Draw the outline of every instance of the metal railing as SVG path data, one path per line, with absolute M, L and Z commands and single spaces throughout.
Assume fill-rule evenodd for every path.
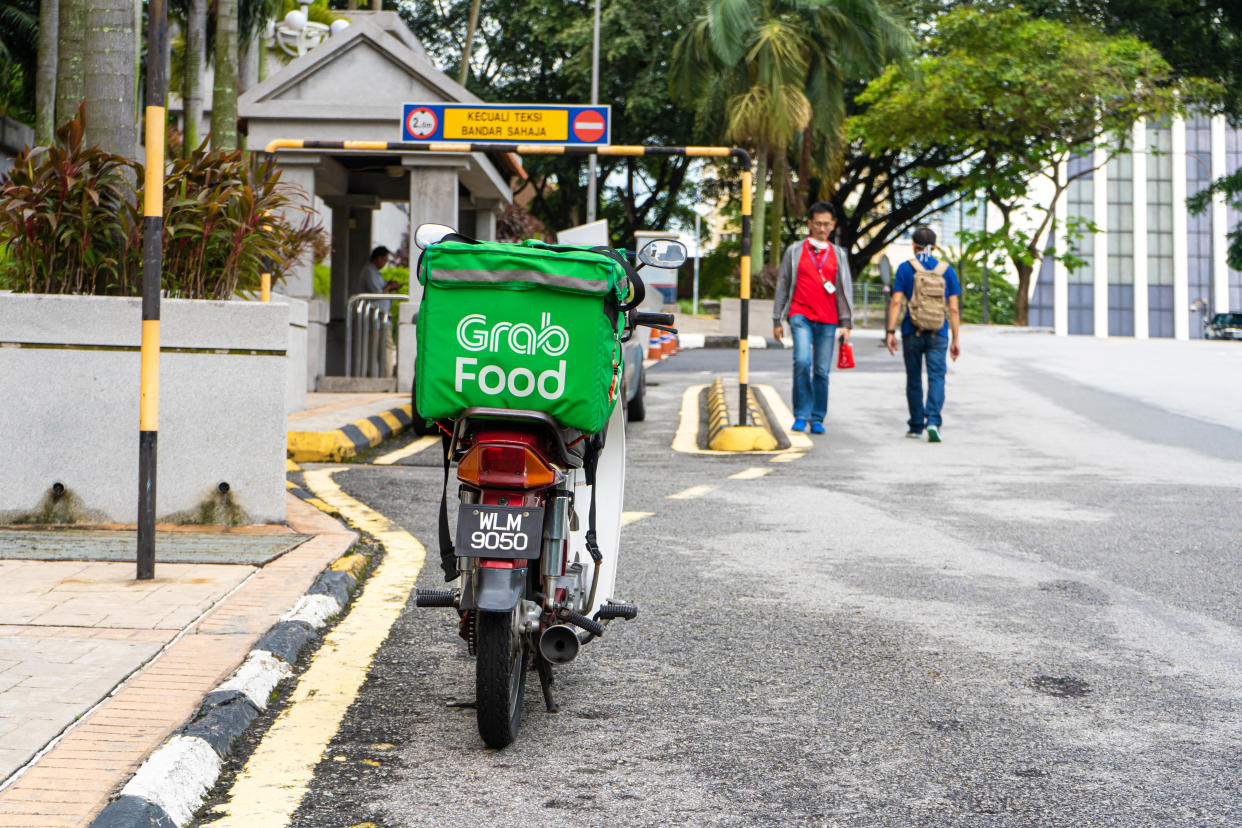
M 866 327 L 872 320 L 878 324 L 883 325 L 886 320 L 887 305 L 890 294 L 883 291 L 881 285 L 868 283 L 853 283 L 853 300 L 855 324 Z
M 384 293 L 363 293 L 349 297 L 346 314 L 346 333 L 345 376 L 350 377 L 377 377 L 386 378 L 390 376 L 388 353 L 390 323 L 390 313 L 375 303 L 379 301 L 392 301 L 402 297 Z

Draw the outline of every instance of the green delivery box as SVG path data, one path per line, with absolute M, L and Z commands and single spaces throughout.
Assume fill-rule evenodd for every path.
M 417 408 L 425 418 L 452 418 L 471 406 L 537 410 L 550 414 L 564 426 L 594 433 L 603 429 L 620 392 L 622 304 L 629 287 L 622 265 L 605 254 L 577 248 L 551 248 L 534 241 L 518 244 L 445 241 L 427 247 L 419 262 L 418 278 L 424 289 L 416 325 L 418 350 L 416 364 Z

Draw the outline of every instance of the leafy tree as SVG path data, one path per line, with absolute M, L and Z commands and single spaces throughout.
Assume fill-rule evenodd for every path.
M 808 179 L 811 160 L 817 156 L 825 172 L 839 166 L 845 113 L 844 90 L 847 79 L 873 74 L 908 47 L 908 38 L 881 6 L 870 0 L 705 0 L 691 26 L 681 35 L 674 57 L 672 83 L 676 98 L 694 104 L 700 132 L 718 141 L 737 142 L 757 149 L 751 257 L 755 261 L 763 260 L 768 154 L 773 155 L 773 227 L 780 228 L 785 201 L 789 147 L 799 138 L 803 183 Z M 780 238 L 773 238 L 771 264 L 774 268 L 780 257 Z
M 1235 0 L 1021 0 L 1021 4 L 1035 16 L 1080 23 L 1113 34 L 1130 34 L 1156 48 L 1169 64 L 1174 76 L 1183 79 L 1206 78 L 1218 83 L 1211 91 L 1211 106 L 1229 114 L 1236 122 L 1242 119 L 1242 5 Z
M 955 182 L 961 191 L 982 193 L 1001 215 L 1003 224 L 986 241 L 1004 250 L 1019 275 L 1014 321 L 1026 325 L 1031 276 L 1046 250 L 1046 239 L 1054 228 L 1054 204 L 1070 183 L 1057 172 L 1071 156 L 1100 148 L 1108 155 L 1124 144 L 1126 132 L 1139 117 L 1162 118 L 1177 109 L 1179 93 L 1192 100 L 1203 86 L 1174 83 L 1167 63 L 1150 47 L 1130 36 L 1109 36 L 1081 26 L 1034 18 L 1017 8 L 992 13 L 966 8 L 939 18 L 929 54 L 918 61 L 911 72 L 892 66 L 858 98 L 867 108 L 854 125 L 870 150 L 919 152 L 938 147 L 956 147 L 963 160 L 958 167 L 927 171 L 930 181 Z M 1043 179 L 1051 194 L 1039 204 L 1031 204 L 1037 181 Z
M 490 0 L 482 5 L 466 88 L 489 102 L 564 103 L 589 101 L 593 12 L 593 0 Z M 612 144 L 691 144 L 693 115 L 672 105 L 667 86 L 668 64 L 675 36 L 685 21 L 676 3 L 652 3 L 641 0 L 603 0 L 601 11 L 600 102 L 612 106 Z M 608 220 L 615 244 L 628 246 L 639 229 L 665 229 L 673 219 L 684 220 L 691 214 L 681 201 L 689 201 L 697 190 L 688 179 L 689 159 L 657 157 L 599 157 L 599 216 Z M 522 160 L 535 194 L 528 207 L 552 232 L 582 222 L 586 212 L 586 160 L 580 156 L 528 156 Z M 399 11 L 441 69 L 452 76 L 460 66 L 471 0 L 401 5 Z

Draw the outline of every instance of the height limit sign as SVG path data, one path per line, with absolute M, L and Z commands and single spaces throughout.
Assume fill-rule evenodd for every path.
M 432 142 L 511 143 L 577 145 L 607 145 L 610 137 L 610 106 L 520 104 L 476 104 L 406 103 L 403 108 L 402 141 Z

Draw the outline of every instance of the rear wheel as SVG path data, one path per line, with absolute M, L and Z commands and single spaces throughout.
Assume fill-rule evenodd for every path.
M 480 734 L 487 746 L 498 749 L 504 748 L 514 740 L 520 723 L 522 697 L 524 690 L 529 654 L 523 638 L 517 628 L 517 608 L 507 613 L 479 612 L 477 620 L 476 690 L 477 720 Z

